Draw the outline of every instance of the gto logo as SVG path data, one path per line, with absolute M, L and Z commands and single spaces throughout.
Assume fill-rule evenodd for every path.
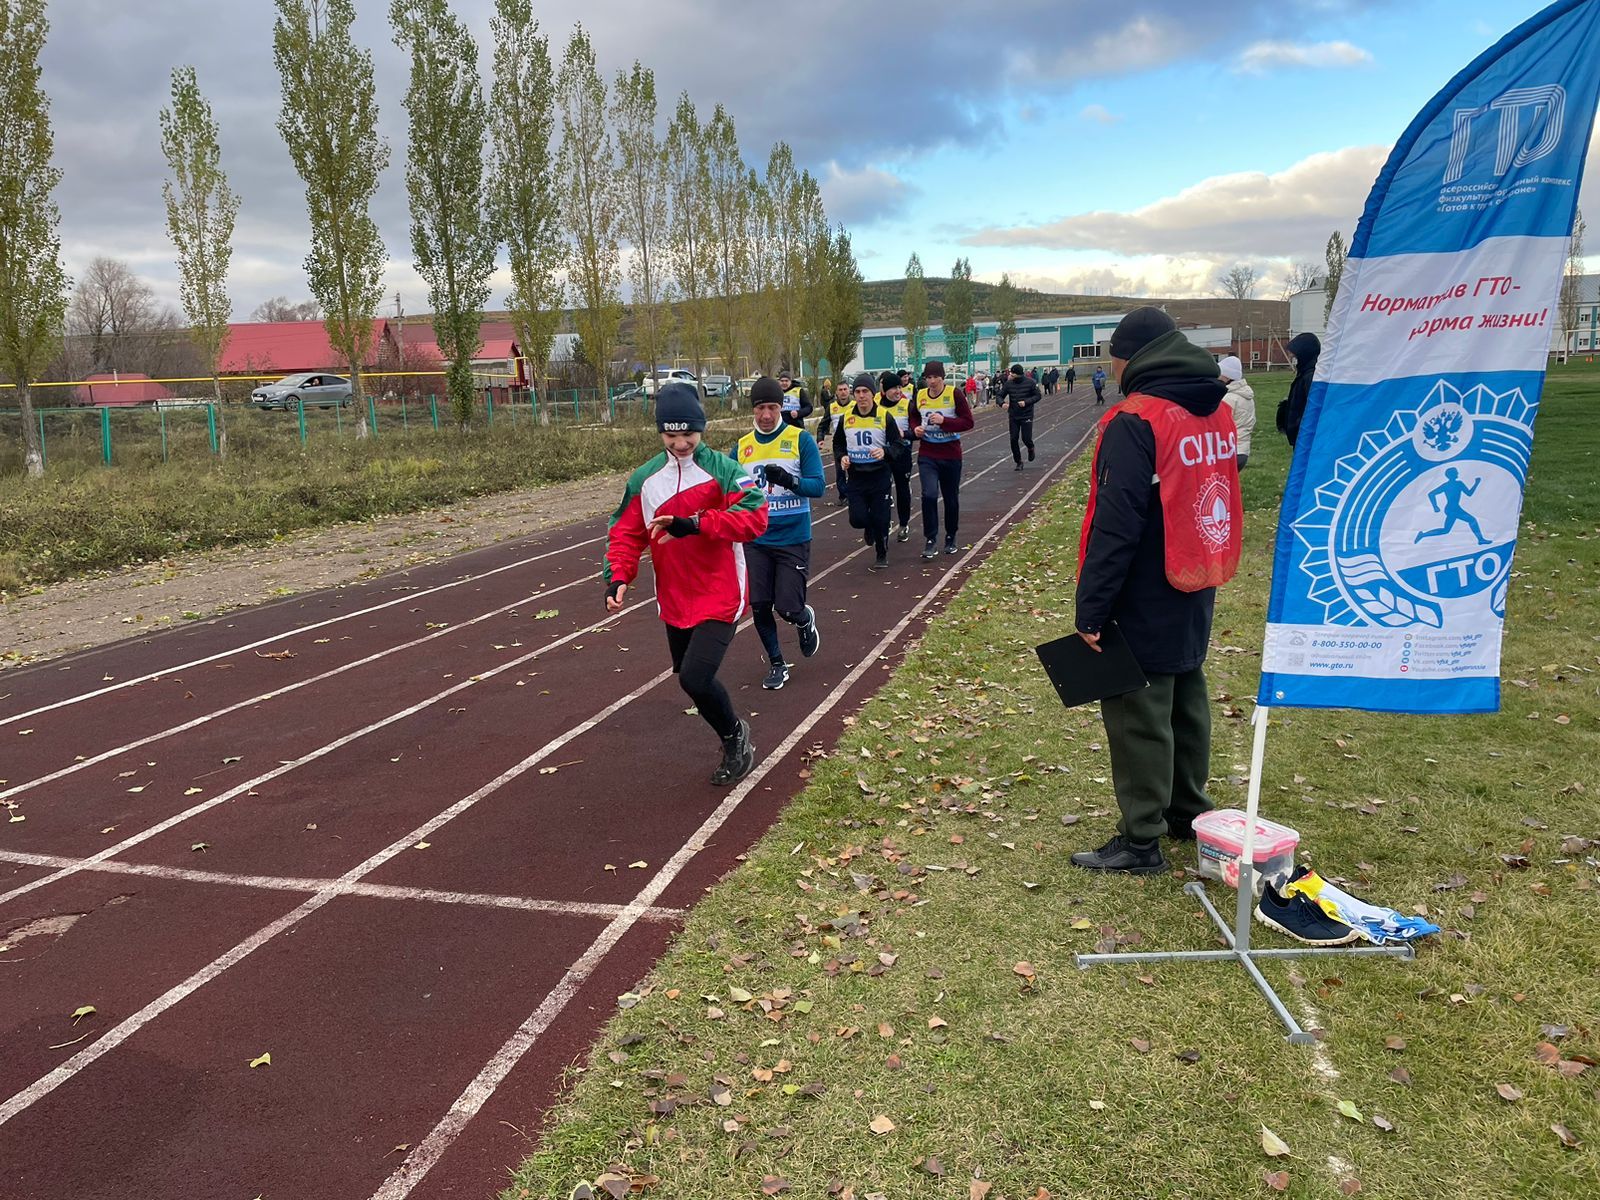
M 1497 178 L 1504 176 L 1513 166 L 1522 167 L 1555 152 L 1562 136 L 1566 93 L 1558 84 L 1511 89 L 1484 105 L 1454 110 L 1448 162 L 1443 184 L 1453 184 L 1463 177 L 1472 143 L 1474 124 L 1492 113 L 1495 119 L 1496 153 L 1493 175 Z M 1527 111 L 1529 119 L 1525 133 L 1522 124 L 1522 114 Z

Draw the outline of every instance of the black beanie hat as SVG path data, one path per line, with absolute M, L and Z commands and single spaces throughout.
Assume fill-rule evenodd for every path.
M 899 375 L 892 371 L 884 371 L 879 377 L 878 383 L 881 392 L 885 393 L 891 388 L 901 387 L 901 381 Z
M 1020 362 L 1015 362 L 1010 365 L 1010 374 L 1021 377 L 1024 373 L 1024 370 Z
M 672 382 L 661 387 L 655 403 L 657 430 L 664 433 L 693 432 L 703 432 L 706 427 L 706 418 L 697 388 L 682 382 Z
M 852 390 L 864 387 L 877 393 L 877 379 L 869 372 L 863 372 L 857 375 L 852 385 Z
M 1132 311 L 1122 318 L 1115 330 L 1110 341 L 1110 354 L 1114 359 L 1129 360 L 1140 350 L 1158 338 L 1177 329 L 1176 322 L 1166 312 L 1151 306 L 1143 306 Z
M 931 360 L 925 364 L 923 371 L 923 378 L 935 377 L 942 378 L 945 376 L 945 369 L 943 363 L 937 360 Z
M 781 384 L 770 376 L 763 375 L 757 379 L 751 387 L 750 397 L 752 408 L 763 403 L 783 403 L 785 396 Z

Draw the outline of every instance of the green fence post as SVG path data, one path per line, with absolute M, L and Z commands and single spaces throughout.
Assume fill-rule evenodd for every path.
M 217 454 L 219 451 L 215 402 L 207 402 L 208 425 L 210 444 L 213 454 Z
M 158 403 L 157 407 L 160 430 L 162 460 L 165 464 L 168 460 L 168 444 L 165 417 L 165 409 Z
M 110 420 L 110 409 L 102 406 L 100 410 L 101 418 L 102 452 L 104 465 L 110 466 L 112 462 L 112 438 Z
M 581 421 L 580 396 L 580 390 L 575 388 L 573 391 L 573 399 L 574 417 L 575 421 Z
M 402 420 L 403 430 L 409 430 L 406 396 L 403 390 L 401 394 Z
M 494 414 L 493 396 L 492 387 L 485 387 L 486 414 L 486 425 L 492 426 Z
M 44 413 L 42 409 L 37 412 L 39 431 L 39 436 L 41 460 L 41 466 L 47 466 L 47 455 L 45 437 L 45 430 Z
M 306 420 L 305 407 L 303 398 L 297 398 L 298 423 L 300 438 L 303 448 L 307 442 L 307 425 Z
M 335 400 L 334 408 L 336 415 L 336 432 L 342 435 L 342 409 L 345 405 Z M 303 398 L 301 402 L 303 405 Z
M 439 420 L 437 402 L 437 398 L 435 394 L 430 393 L 429 400 L 433 429 L 437 431 L 439 427 Z
M 370 430 L 375 437 L 378 432 L 375 398 L 369 395 L 368 398 Z
M 615 396 L 614 392 L 608 392 L 609 418 L 609 423 L 615 425 L 616 415 L 616 411 Z

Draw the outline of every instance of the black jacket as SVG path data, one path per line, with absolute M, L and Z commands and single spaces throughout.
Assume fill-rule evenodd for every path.
M 1003 386 L 1003 394 L 1009 406 L 1008 410 L 1011 420 L 1019 420 L 1031 419 L 1034 414 L 1034 407 L 1042 395 L 1039 385 L 1025 376 L 1008 375 Z
M 864 483 L 876 480 L 881 472 L 886 487 L 891 467 L 896 465 L 905 466 L 910 461 L 911 443 L 900 432 L 898 424 L 892 415 L 883 414 L 875 403 L 874 410 L 885 422 L 886 439 L 885 458 L 873 464 L 852 463 L 846 475 L 847 480 Z M 833 425 L 833 451 L 835 465 L 841 459 L 849 456 L 844 423 L 841 419 Z
M 1155 480 L 1156 445 L 1150 424 L 1130 413 L 1119 413 L 1105 426 L 1096 454 L 1097 498 L 1085 559 L 1076 592 L 1076 627 L 1083 632 L 1098 633 L 1108 620 L 1116 620 L 1137 660 L 1148 674 L 1181 674 L 1201 666 L 1207 654 L 1216 589 L 1187 593 L 1173 588 L 1166 578 L 1164 525 L 1159 481 Z M 1125 396 L 1138 392 L 1170 400 L 1199 416 L 1209 416 L 1223 403 L 1224 389 L 1211 356 L 1188 341 L 1180 331 L 1172 331 L 1146 346 L 1129 361 L 1120 385 Z
M 1292 448 L 1296 442 L 1321 348 L 1319 339 L 1312 333 L 1304 332 L 1295 336 L 1287 345 L 1288 351 L 1296 357 L 1296 374 L 1284 401 L 1280 402 L 1276 416 L 1276 426 L 1286 437 Z

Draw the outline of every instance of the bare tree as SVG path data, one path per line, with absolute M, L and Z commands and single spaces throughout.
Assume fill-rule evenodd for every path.
M 1584 272 L 1584 244 L 1586 224 L 1581 211 L 1577 209 L 1569 242 L 1567 261 L 1564 271 L 1559 302 L 1559 311 L 1564 333 L 1564 351 L 1569 355 L 1575 350 L 1582 296 L 1582 280 Z
M 1237 342 L 1239 329 L 1246 325 L 1246 304 L 1253 295 L 1258 283 L 1257 273 L 1253 267 L 1237 265 L 1218 278 L 1219 295 L 1235 301 L 1235 324 L 1234 337 Z
M 293 304 L 284 296 L 279 295 L 263 301 L 251 312 L 251 321 L 267 323 L 280 323 L 317 320 L 322 319 L 322 311 L 316 300 L 309 299 Z
M 130 266 L 121 260 L 100 256 L 92 260 L 75 284 L 67 314 L 67 330 L 87 354 L 89 372 L 129 372 L 137 369 L 133 362 L 139 335 L 149 332 L 162 315 L 151 287 L 135 274 Z
M 1322 279 L 1322 268 L 1316 263 L 1300 261 L 1291 264 L 1284 276 L 1280 299 L 1285 301 L 1297 293 L 1316 287 Z

